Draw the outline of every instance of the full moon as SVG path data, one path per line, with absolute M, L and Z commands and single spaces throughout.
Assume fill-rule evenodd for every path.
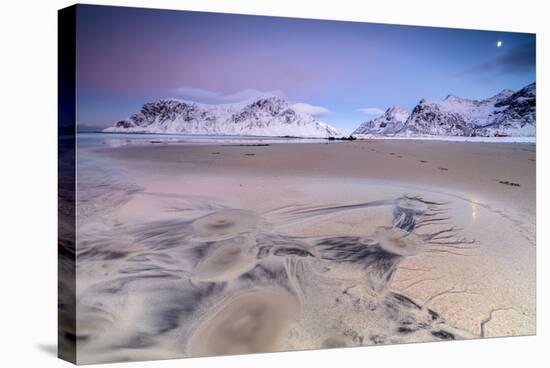
M 501 47 L 503 44 L 503 42 L 501 41 L 497 41 L 497 47 Z

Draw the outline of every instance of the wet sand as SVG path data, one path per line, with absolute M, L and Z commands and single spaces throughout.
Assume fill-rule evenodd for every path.
M 535 208 L 535 144 L 500 143 L 448 142 L 441 141 L 373 140 L 338 143 L 298 144 L 274 144 L 266 146 L 240 145 L 206 146 L 152 145 L 145 150 L 136 146 L 111 151 L 114 157 L 125 158 L 135 157 L 140 160 L 155 162 L 158 171 L 162 168 L 164 163 L 168 164 L 170 172 L 175 165 L 188 172 L 213 173 L 246 173 L 271 177 L 290 176 L 340 178 L 362 178 L 372 180 L 387 180 L 414 185 L 439 187 L 446 191 L 467 194 L 471 196 L 503 200 L 527 210 Z M 520 184 L 516 187 L 500 183 L 500 181 Z
M 531 144 L 470 143 L 378 140 L 335 143 L 248 145 L 189 145 L 167 144 L 135 145 L 90 150 L 95 163 L 79 177 L 80 215 L 77 259 L 78 341 L 79 361 L 84 363 L 320 348 L 535 334 L 535 146 Z

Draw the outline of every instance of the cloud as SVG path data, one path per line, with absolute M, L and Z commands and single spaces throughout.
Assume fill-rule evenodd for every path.
M 281 91 L 261 91 L 254 89 L 246 89 L 232 93 L 226 94 L 220 92 L 186 86 L 178 87 L 171 91 L 186 100 L 202 103 L 211 104 L 217 104 L 243 102 L 249 101 L 258 98 L 263 97 L 276 96 L 284 98 L 285 94 Z M 314 117 L 321 117 L 331 114 L 331 111 L 324 107 L 313 105 L 306 103 L 295 103 L 291 106 L 298 112 L 307 114 Z
M 365 108 L 361 108 L 357 110 L 360 111 L 369 115 L 383 115 L 385 111 L 382 109 L 374 107 L 369 107 Z
M 508 52 L 501 56 L 497 61 L 501 68 L 506 72 L 518 73 L 522 73 L 530 71 L 535 68 L 536 62 L 536 45 L 534 39 L 533 41 L 523 45 L 515 47 Z
M 246 89 L 232 93 L 225 94 L 220 92 L 187 86 L 183 86 L 173 89 L 173 92 L 184 99 L 195 102 L 211 104 L 218 104 L 248 101 L 261 97 L 276 96 L 284 98 L 285 94 L 281 91 L 261 91 L 254 89 Z M 295 103 L 292 106 L 296 111 L 310 115 L 314 117 L 319 117 L 328 115 L 332 112 L 326 108 L 321 106 L 317 106 L 305 103 Z
M 291 106 L 294 110 L 295 110 L 301 113 L 307 114 L 314 117 L 320 117 L 325 116 L 331 114 L 330 110 L 326 108 L 321 106 L 317 106 L 305 103 L 296 103 Z
M 245 101 L 264 96 L 278 96 L 282 97 L 285 95 L 280 91 L 260 91 L 253 89 L 247 89 L 227 94 L 219 92 L 187 86 L 184 86 L 173 89 L 173 93 L 175 93 L 181 97 L 196 102 L 215 104 L 239 102 Z
M 503 74 L 507 73 L 518 74 L 524 74 L 535 69 L 536 63 L 536 46 L 534 38 L 532 41 L 513 47 L 495 59 L 494 60 L 481 63 L 465 71 L 468 74 Z

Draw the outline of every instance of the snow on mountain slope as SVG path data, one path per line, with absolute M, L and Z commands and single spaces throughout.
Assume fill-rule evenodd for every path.
M 361 124 L 352 134 L 363 134 L 386 135 L 393 135 L 402 129 L 410 114 L 400 107 L 393 107 L 387 109 L 383 115 L 377 118 L 368 121 Z
M 201 134 L 222 135 L 290 136 L 303 137 L 325 137 L 334 136 L 339 133 L 328 124 L 317 121 L 309 115 L 298 112 L 280 97 L 261 97 L 247 104 L 206 105 L 183 101 L 168 99 L 144 104 L 140 112 L 105 129 L 104 132 L 158 133 Z
M 522 137 L 536 136 L 536 84 L 532 83 L 516 92 L 509 90 L 504 90 L 492 97 L 481 100 L 466 99 L 450 95 L 442 101 L 430 101 L 423 99 L 415 106 L 405 122 L 401 123 L 398 119 L 389 115 L 378 118 L 362 124 L 354 134 L 409 136 L 483 136 L 487 137 L 498 136 L 511 136 Z M 381 122 L 387 124 L 381 129 Z

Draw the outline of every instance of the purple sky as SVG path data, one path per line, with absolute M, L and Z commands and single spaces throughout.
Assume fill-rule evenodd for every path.
M 77 71 L 79 124 L 106 126 L 138 111 L 143 103 L 169 97 L 212 103 L 237 102 L 260 94 L 277 94 L 313 113 L 321 120 L 348 131 L 394 104 L 410 110 L 421 98 L 442 99 L 448 94 L 471 98 L 490 97 L 505 88 L 517 89 L 535 81 L 535 35 L 530 34 L 384 25 L 352 22 L 343 22 L 115 7 L 78 5 Z M 497 41 L 502 41 L 502 47 L 497 47 Z

